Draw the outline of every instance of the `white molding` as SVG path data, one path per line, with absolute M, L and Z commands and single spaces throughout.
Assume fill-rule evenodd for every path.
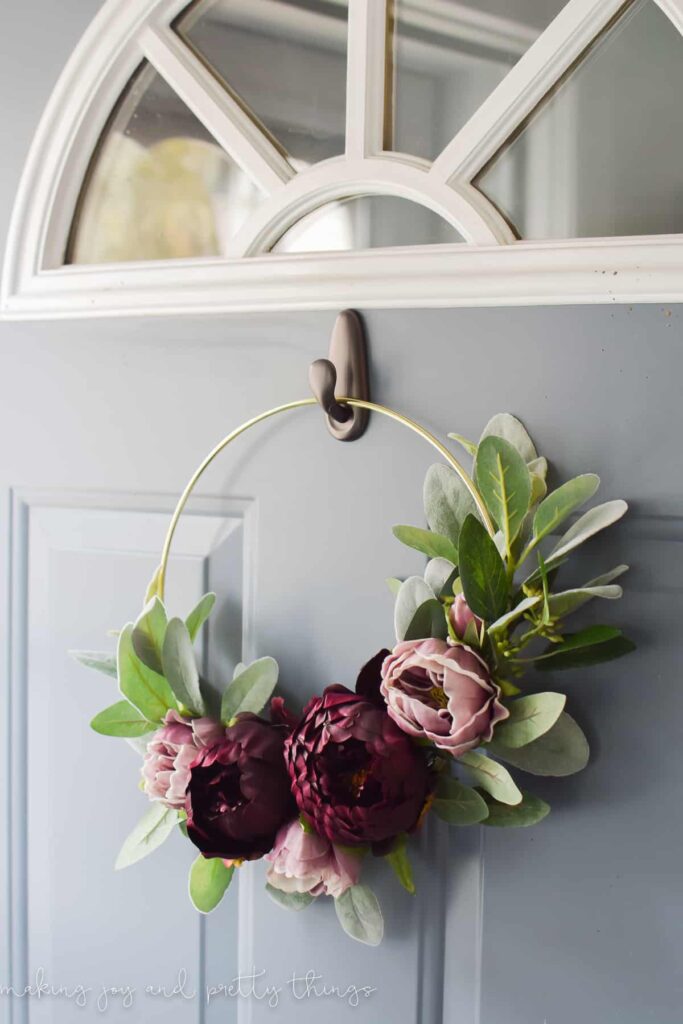
M 381 152 L 383 148 L 385 106 L 385 65 L 387 17 L 386 0 L 357 0 L 349 9 L 346 100 L 346 156 L 351 159 L 373 156 Z
M 680 33 L 683 34 L 683 0 L 653 0 L 657 5 L 670 20 Z
M 268 311 L 332 309 L 345 306 L 376 308 L 543 305 L 599 303 L 678 302 L 683 300 L 683 236 L 655 236 L 552 243 L 518 242 L 508 246 L 473 247 L 465 245 L 415 247 L 348 253 L 253 257 L 249 259 L 154 262 L 103 267 L 68 267 L 38 275 L 27 290 L 4 307 L 5 319 L 51 319 L 104 316 L 221 314 Z

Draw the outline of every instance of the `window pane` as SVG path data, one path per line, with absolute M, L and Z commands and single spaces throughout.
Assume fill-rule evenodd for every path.
M 474 0 L 468 6 L 448 0 L 393 0 L 389 51 L 390 77 L 393 81 L 393 149 L 431 159 L 435 158 L 493 90 L 541 32 L 565 5 L 566 0 Z
M 307 215 L 281 237 L 271 251 L 278 253 L 357 250 L 381 247 L 457 242 L 464 241 L 457 231 L 431 210 L 406 200 L 391 196 L 368 195 L 330 203 Z
M 640 0 L 586 52 L 581 63 L 567 76 L 543 106 L 533 113 L 519 134 L 478 177 L 477 186 L 496 203 L 522 237 L 531 239 L 673 233 L 683 230 L 683 39 L 652 0 Z
M 226 245 L 262 198 L 261 192 L 213 139 L 159 75 L 144 64 L 119 103 L 98 147 L 85 183 L 74 224 L 67 263 L 95 263 L 223 255 Z
M 344 153 L 345 144 L 345 109 L 347 12 L 346 3 L 333 0 L 201 0 L 176 22 L 176 29 L 214 71 L 246 105 L 294 160 L 308 164 Z

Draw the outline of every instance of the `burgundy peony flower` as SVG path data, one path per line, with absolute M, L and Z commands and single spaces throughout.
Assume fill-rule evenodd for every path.
M 500 700 L 501 689 L 493 682 L 486 662 L 470 648 L 462 644 L 447 643 L 438 639 L 400 642 L 383 663 L 381 691 L 392 719 L 409 735 L 426 739 L 456 757 L 492 738 L 495 725 L 510 715 Z
M 227 860 L 258 859 L 270 850 L 280 827 L 296 813 L 283 756 L 283 745 L 287 730 L 249 713 L 239 715 L 235 724 L 225 729 L 224 739 L 218 745 L 200 752 L 191 767 L 191 776 L 185 804 L 189 837 L 206 857 L 219 857 Z
M 145 792 L 151 800 L 158 800 L 170 807 L 179 809 L 185 806 L 186 791 L 190 780 L 190 767 L 200 750 L 220 743 L 226 733 L 224 727 L 208 718 L 187 719 L 181 716 L 177 711 L 169 710 L 164 719 L 165 724 L 154 733 L 147 746 L 142 771 Z
M 326 839 L 313 832 L 304 829 L 297 818 L 281 828 L 277 836 L 274 849 L 265 858 L 272 863 L 267 872 L 267 880 L 271 886 L 289 893 L 309 893 L 314 896 L 323 895 L 338 897 L 350 887 L 358 883 L 362 859 L 358 855 L 334 846 Z
M 390 719 L 383 707 L 341 686 L 331 686 L 307 704 L 301 721 L 285 742 L 285 755 L 297 804 L 319 834 L 334 843 L 346 845 L 381 844 L 416 826 L 430 792 L 432 780 L 423 754 Z
M 449 620 L 455 634 L 460 640 L 464 639 L 466 630 L 470 622 L 474 622 L 478 632 L 484 621 L 473 613 L 462 594 L 457 594 L 449 611 Z

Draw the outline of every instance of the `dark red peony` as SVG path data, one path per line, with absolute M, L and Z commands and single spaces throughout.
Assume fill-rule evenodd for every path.
M 285 742 L 285 755 L 295 798 L 299 808 L 320 835 L 341 845 L 382 844 L 416 826 L 431 790 L 432 777 L 422 752 L 393 722 L 383 706 L 364 695 L 356 695 L 342 685 L 326 688 L 322 697 L 314 697 L 306 707 L 301 721 Z
M 290 784 L 283 756 L 283 746 L 287 730 L 281 726 L 272 724 L 252 714 L 246 713 L 239 716 L 235 724 L 225 730 L 225 739 L 220 743 L 202 751 L 192 764 L 186 802 L 188 836 L 206 857 L 218 857 L 229 860 L 257 860 L 272 849 L 277 832 L 284 823 L 296 815 L 296 808 L 290 792 Z

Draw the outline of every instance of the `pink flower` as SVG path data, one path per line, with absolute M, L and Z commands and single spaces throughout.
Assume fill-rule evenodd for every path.
M 361 862 L 360 857 L 336 847 L 316 833 L 306 831 L 297 819 L 282 827 L 278 833 L 274 848 L 266 857 L 271 863 L 267 873 L 267 880 L 271 886 L 287 893 L 309 893 L 314 896 L 327 895 L 336 898 L 359 881 Z
M 481 619 L 472 612 L 462 594 L 457 594 L 449 612 L 449 620 L 455 634 L 460 640 L 464 639 L 466 630 L 470 622 L 474 622 L 478 632 L 480 631 L 483 623 Z
M 447 643 L 438 639 L 400 642 L 385 660 L 382 669 L 381 692 L 386 702 L 389 715 L 409 735 L 427 739 L 456 758 L 491 739 L 496 724 L 510 715 L 500 700 L 501 689 L 492 680 L 487 663 L 467 645 Z
M 151 800 L 158 800 L 173 808 L 184 808 L 187 788 L 190 780 L 190 767 L 200 751 L 220 743 L 225 737 L 224 727 L 208 718 L 186 719 L 177 712 L 169 709 L 164 720 L 164 726 L 155 732 L 148 744 L 142 770 L 145 792 Z

